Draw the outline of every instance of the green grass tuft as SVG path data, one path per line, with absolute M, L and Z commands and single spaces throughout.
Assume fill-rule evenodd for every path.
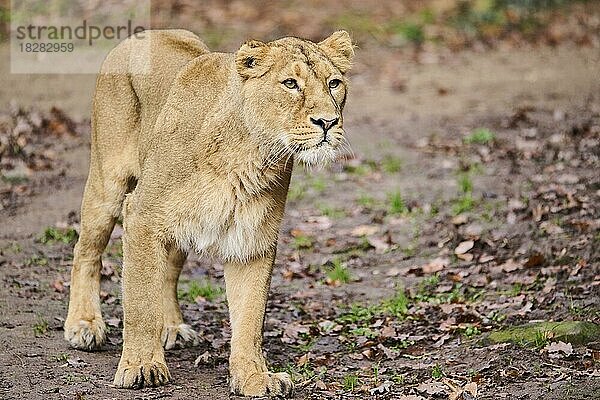
M 303 235 L 298 235 L 293 238 L 293 246 L 297 249 L 308 249 L 312 248 L 313 244 L 313 240 L 311 237 Z
M 402 288 L 396 292 L 395 296 L 387 300 L 382 303 L 382 309 L 387 313 L 397 318 L 404 318 L 408 314 L 408 310 L 409 300 L 404 290 Z
M 361 206 L 367 208 L 372 208 L 374 207 L 376 202 L 374 198 L 373 197 L 366 194 L 361 194 L 356 201 Z
M 404 200 L 400 192 L 398 191 L 389 194 L 388 196 L 389 210 L 390 214 L 404 214 L 408 212 L 408 209 Z
M 475 207 L 476 203 L 475 199 L 473 198 L 471 193 L 466 193 L 461 196 L 455 200 L 452 209 L 453 215 L 458 215 L 465 212 L 471 211 Z
M 67 244 L 74 244 L 78 238 L 78 234 L 76 230 L 72 228 L 68 228 L 64 229 L 52 227 L 47 227 L 40 238 L 40 242 L 45 244 L 59 242 Z
M 343 386 L 344 390 L 346 391 L 350 391 L 350 392 L 354 391 L 359 384 L 360 380 L 358 376 L 354 374 L 349 374 L 345 376 L 344 375 Z
M 471 134 L 464 138 L 464 142 L 467 144 L 479 144 L 484 145 L 492 143 L 495 139 L 495 134 L 487 128 L 479 128 L 474 130 Z
M 469 174 L 465 173 L 459 175 L 458 180 L 459 187 L 462 193 L 472 193 L 473 189 L 473 183 L 471 178 Z
M 400 158 L 396 157 L 392 155 L 386 155 L 383 159 L 381 163 L 382 168 L 384 172 L 391 173 L 396 173 L 400 171 L 402 166 L 402 162 L 401 162 Z
M 346 216 L 346 213 L 344 209 L 334 207 L 330 205 L 326 204 L 319 204 L 318 207 L 319 210 L 323 216 L 326 216 L 331 218 L 336 219 L 342 218 Z
M 395 33 L 398 34 L 408 42 L 413 44 L 418 45 L 422 44 L 426 39 L 425 32 L 422 25 L 417 23 L 409 22 L 395 22 L 390 25 L 390 30 Z
M 33 331 L 35 336 L 38 337 L 44 336 L 48 331 L 49 329 L 49 325 L 47 321 L 42 317 L 38 315 L 37 320 L 37 321 L 33 326 Z
M 184 299 L 191 302 L 195 302 L 199 297 L 207 300 L 208 301 L 212 301 L 223 294 L 224 292 L 223 288 L 215 285 L 210 282 L 205 280 L 201 282 L 194 281 L 190 281 L 187 287 L 187 290 L 178 290 L 178 299 Z
M 342 264 L 341 260 L 336 258 L 332 262 L 332 267 L 328 270 L 326 274 L 328 279 L 333 282 L 348 283 L 352 280 L 352 276 L 350 272 L 347 267 Z
M 437 380 L 441 379 L 445 375 L 442 369 L 439 364 L 435 364 L 432 369 L 431 374 L 432 378 Z

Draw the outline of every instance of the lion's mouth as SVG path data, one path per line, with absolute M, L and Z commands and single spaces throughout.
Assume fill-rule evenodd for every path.
M 305 151 L 317 149 L 321 148 L 327 145 L 328 145 L 333 148 L 333 145 L 330 140 L 329 138 L 323 138 L 323 139 L 315 144 L 305 143 L 297 145 L 296 150 L 296 152 L 300 152 Z
M 326 137 L 324 137 L 320 142 L 315 145 L 315 148 L 318 148 L 324 145 L 325 144 L 331 144 L 328 138 Z

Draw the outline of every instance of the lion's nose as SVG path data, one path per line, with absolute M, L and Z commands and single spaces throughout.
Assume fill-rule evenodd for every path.
M 328 119 L 324 118 L 314 118 L 310 117 L 310 121 L 314 124 L 322 128 L 325 132 L 329 130 L 330 128 L 334 126 L 339 122 L 339 118 L 335 117 L 335 118 Z

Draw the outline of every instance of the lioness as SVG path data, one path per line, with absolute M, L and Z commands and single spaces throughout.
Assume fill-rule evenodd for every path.
M 269 373 L 262 352 L 262 329 L 277 240 L 293 163 L 291 157 L 313 165 L 335 158 L 344 140 L 342 113 L 347 93 L 346 77 L 354 52 L 350 36 L 341 30 L 319 43 L 288 37 L 267 43 L 249 40 L 234 54 L 210 52 L 197 36 L 184 30 L 146 31 L 144 39 L 128 38 L 109 53 L 98 76 L 93 106 L 90 169 L 82 203 L 80 236 L 74 252 L 69 308 L 64 330 L 66 339 L 74 347 L 91 351 L 105 342 L 105 325 L 102 319 L 99 297 L 101 256 L 117 218 L 123 213 L 123 270 L 124 344 L 114 383 L 117 387 L 136 388 L 166 384 L 170 379 L 163 348 L 170 349 L 177 343 L 195 343 L 197 334 L 183 322 L 177 298 L 177 280 L 189 250 L 224 259 L 225 282 L 232 329 L 230 364 L 231 391 L 244 395 L 290 395 L 293 385 L 287 373 Z M 148 67 L 139 54 L 150 39 L 151 64 L 146 73 L 134 73 Z M 109 73 L 125 66 L 131 73 Z

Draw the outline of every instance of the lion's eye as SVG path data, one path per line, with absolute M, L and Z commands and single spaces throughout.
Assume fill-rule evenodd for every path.
M 329 83 L 328 85 L 330 89 L 334 89 L 336 88 L 342 83 L 341 80 L 337 79 L 332 79 Z
M 283 81 L 282 84 L 289 89 L 298 89 L 299 87 L 297 81 L 294 79 L 290 78 Z

